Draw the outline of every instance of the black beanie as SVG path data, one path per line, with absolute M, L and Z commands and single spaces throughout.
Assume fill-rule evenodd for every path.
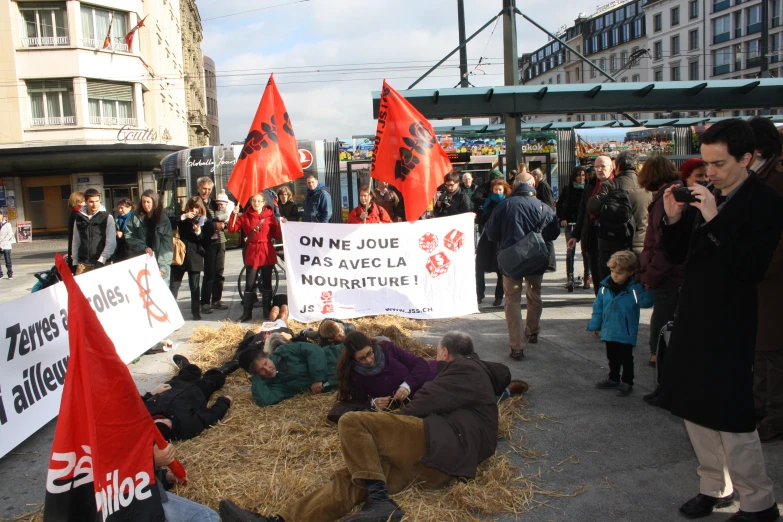
M 251 373 L 250 368 L 260 352 L 258 348 L 253 347 L 249 347 L 242 351 L 241 351 L 238 357 L 239 366 L 248 373 Z
M 174 435 L 172 428 L 169 428 L 166 424 L 159 422 L 154 423 L 167 442 L 173 439 Z

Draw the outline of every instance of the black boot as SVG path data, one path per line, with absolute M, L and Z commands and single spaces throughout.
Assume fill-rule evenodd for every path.
M 253 302 L 253 294 L 250 292 L 245 292 L 242 302 L 243 308 L 243 313 L 238 322 L 247 322 L 252 320 Z
M 263 290 L 262 297 L 262 303 L 263 317 L 265 321 L 269 316 L 272 306 L 273 295 L 272 290 Z
M 239 368 L 239 364 L 238 360 L 232 360 L 215 369 L 225 375 L 229 375 L 235 371 Z
M 227 500 L 221 500 L 219 504 L 219 512 L 222 522 L 285 522 L 283 519 L 277 516 L 271 517 L 267 517 L 242 509 L 232 502 Z
M 354 515 L 343 518 L 343 522 L 398 522 L 403 518 L 404 514 L 403 510 L 390 498 L 385 483 L 381 481 L 371 480 L 364 480 L 367 486 L 368 498 L 361 511 Z
M 197 321 L 202 319 L 200 311 L 200 305 L 197 301 L 197 303 L 191 305 L 192 316 L 192 320 Z

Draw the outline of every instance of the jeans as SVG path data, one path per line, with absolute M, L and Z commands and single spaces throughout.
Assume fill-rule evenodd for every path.
M 162 503 L 164 513 L 166 522 L 220 522 L 220 516 L 213 510 L 208 507 L 167 492 L 167 501 Z
M 4 263 L 5 263 L 8 276 L 11 277 L 13 276 L 12 262 L 11 257 L 11 248 L 5 249 L 0 251 L 3 255 L 4 259 Z M 2 267 L 0 264 L 0 277 L 3 277 Z
M 513 351 L 524 349 L 527 343 L 526 335 L 537 334 L 540 330 L 540 319 L 542 311 L 541 287 L 544 275 L 534 275 L 517 280 L 504 276 L 503 280 L 504 292 L 506 296 L 505 309 L 505 316 L 509 333 L 510 346 Z M 521 298 L 523 285 L 525 286 L 526 296 L 526 327 L 522 329 Z
M 202 305 L 215 303 L 221 300 L 225 279 L 223 274 L 225 262 L 225 243 L 214 243 L 205 249 L 204 264 L 204 279 L 201 291 L 201 298 L 200 302 Z
M 609 379 L 616 382 L 622 382 L 632 386 L 634 382 L 634 370 L 633 345 L 607 341 L 606 344 L 606 349 L 609 368 Z M 621 368 L 622 370 L 622 378 L 621 375 Z
M 652 289 L 654 297 L 654 304 L 650 327 L 650 337 L 649 341 L 650 345 L 651 355 L 656 355 L 660 333 L 661 330 L 668 322 L 673 321 L 678 299 L 678 287 L 673 285 L 663 285 L 657 288 Z

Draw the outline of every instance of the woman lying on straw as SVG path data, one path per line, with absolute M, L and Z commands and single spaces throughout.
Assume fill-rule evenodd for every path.
M 238 357 L 240 366 L 251 375 L 251 393 L 258 407 L 276 404 L 283 400 L 307 391 L 319 393 L 333 389 L 337 383 L 336 372 L 336 365 L 344 346 L 340 344 L 322 348 L 311 343 L 298 342 L 293 344 L 280 334 L 276 333 L 269 336 L 266 341 L 265 350 L 249 348 L 240 353 Z

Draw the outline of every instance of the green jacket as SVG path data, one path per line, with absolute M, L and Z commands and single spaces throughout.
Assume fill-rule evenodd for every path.
M 156 237 L 152 249 L 155 254 L 157 262 L 165 280 L 169 277 L 171 263 L 173 259 L 173 232 L 169 218 L 164 214 L 161 218 L 156 228 Z M 125 232 L 125 237 L 128 249 L 129 257 L 134 257 L 145 253 L 147 246 L 147 226 L 140 217 L 137 211 L 134 211 L 128 220 Z
M 338 382 L 336 374 L 336 366 L 343 349 L 343 344 L 328 346 L 323 348 L 314 344 L 301 342 L 279 346 L 270 356 L 277 370 L 277 374 L 272 379 L 266 379 L 254 374 L 251 380 L 251 391 L 256 404 L 261 407 L 278 403 L 297 394 L 308 391 L 313 383 L 322 382 L 329 383 L 329 390 L 336 389 Z

